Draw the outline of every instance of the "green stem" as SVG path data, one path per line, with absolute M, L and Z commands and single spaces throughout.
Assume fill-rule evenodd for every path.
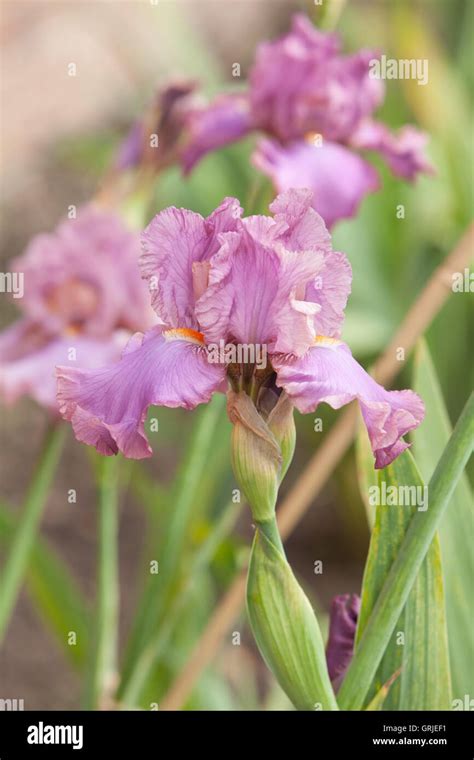
M 230 502 L 213 528 L 212 532 L 194 557 L 188 572 L 186 584 L 179 594 L 174 597 L 173 603 L 167 613 L 156 639 L 154 639 L 143 649 L 135 663 L 128 680 L 126 688 L 122 691 L 121 702 L 127 709 L 138 705 L 143 688 L 150 672 L 163 653 L 177 624 L 181 613 L 188 601 L 199 574 L 209 563 L 224 537 L 230 533 L 240 512 L 241 507 L 239 503 Z
M 50 425 L 45 437 L 42 449 L 26 498 L 16 533 L 10 551 L 3 568 L 0 598 L 0 643 L 4 636 L 21 587 L 23 578 L 27 567 L 49 489 L 56 470 L 65 438 L 66 428 L 61 424 L 54 423 Z
M 429 483 L 429 509 L 425 512 L 417 512 L 412 519 L 397 556 L 387 577 L 338 694 L 338 701 L 341 709 L 352 710 L 362 709 L 364 701 L 397 621 L 402 611 L 422 563 L 427 553 L 449 500 L 471 454 L 474 437 L 474 392 L 467 403 Z
M 100 481 L 98 518 L 99 526 L 98 585 L 96 608 L 96 626 L 89 680 L 86 691 L 85 701 L 87 709 L 94 709 L 110 696 L 114 686 L 114 680 L 117 670 L 117 639 L 119 598 L 118 585 L 118 501 L 119 459 L 106 457 L 103 461 Z
M 279 550 L 281 554 L 285 557 L 285 553 L 283 545 L 279 531 L 277 521 L 275 516 L 271 520 L 260 522 L 255 523 L 257 527 L 275 547 Z

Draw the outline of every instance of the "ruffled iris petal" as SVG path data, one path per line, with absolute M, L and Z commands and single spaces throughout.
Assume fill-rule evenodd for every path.
M 275 215 L 274 235 L 292 250 L 312 250 L 323 253 L 320 267 L 315 275 L 306 286 L 304 299 L 318 304 L 319 308 L 314 317 L 315 333 L 333 337 L 340 337 L 347 300 L 351 290 L 352 271 L 348 259 L 343 253 L 332 250 L 331 237 L 321 217 L 312 207 L 313 193 L 307 189 L 293 189 L 279 195 L 269 207 Z
M 282 356 L 271 357 L 278 377 L 278 385 L 284 388 L 297 408 L 304 413 L 315 411 L 319 403 L 324 402 L 337 409 L 355 399 L 359 402 L 374 454 L 377 468 L 385 467 L 410 445 L 401 439 L 405 434 L 419 425 L 424 417 L 424 404 L 413 391 L 387 391 L 381 386 L 356 362 L 347 346 L 340 341 L 324 340 L 312 347 L 302 358 L 290 358 Z
M 158 405 L 191 409 L 201 403 L 208 402 L 212 394 L 220 388 L 224 377 L 225 369 L 222 365 L 209 363 L 204 346 L 191 334 L 186 338 L 181 330 L 180 337 L 168 339 L 161 328 L 155 328 L 143 335 L 137 334 L 130 341 L 119 362 L 96 370 L 84 370 L 58 366 L 58 400 L 61 413 L 64 418 L 71 421 L 77 438 L 83 442 L 95 446 L 101 454 L 110 455 L 121 451 L 126 456 L 132 458 L 149 457 L 151 453 L 144 427 L 147 410 L 150 405 Z
M 240 233 L 227 233 L 219 251 L 211 260 L 208 288 L 196 304 L 196 316 L 208 342 L 217 342 L 222 339 L 239 343 L 267 345 L 270 351 L 303 353 L 314 339 L 314 316 L 320 308 L 316 303 L 304 299 L 305 287 L 315 276 L 322 266 L 322 252 L 312 251 L 293 251 L 286 249 L 282 243 L 265 234 L 264 225 L 260 230 L 253 220 L 248 231 L 244 226 Z
M 283 192 L 291 188 L 309 188 L 313 194 L 313 206 L 330 228 L 338 220 L 351 217 L 355 215 L 361 202 L 367 194 L 376 191 L 379 186 L 379 180 L 373 167 L 356 153 L 337 143 L 324 142 L 320 147 L 305 141 L 297 141 L 284 146 L 270 140 L 262 140 L 253 155 L 253 164 L 269 177 L 278 191 Z
M 197 323 L 194 312 L 195 296 L 195 277 L 193 280 L 193 266 L 209 259 L 220 246 L 219 235 L 225 231 L 235 229 L 242 210 L 237 200 L 228 197 L 207 219 L 192 211 L 170 207 L 157 214 L 142 234 L 143 252 L 140 261 L 142 275 L 148 282 L 153 308 L 162 323 L 170 326 L 197 329 Z
M 351 138 L 351 144 L 360 149 L 372 150 L 378 152 L 384 159 L 395 176 L 403 178 L 413 182 L 419 173 L 433 174 L 434 170 L 427 158 L 425 150 L 428 138 L 425 133 L 410 125 L 404 126 L 397 132 L 393 132 L 382 123 L 368 120 L 361 124 Z

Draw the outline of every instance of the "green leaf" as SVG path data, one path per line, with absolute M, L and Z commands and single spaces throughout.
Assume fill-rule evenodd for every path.
M 121 703 L 128 708 L 137 706 L 146 681 L 156 664 L 168 645 L 178 625 L 181 614 L 189 603 L 196 585 L 203 571 L 208 565 L 222 541 L 234 526 L 241 509 L 240 503 L 230 502 L 224 509 L 220 517 L 213 522 L 209 535 L 192 557 L 186 580 L 178 594 L 174 596 L 158 632 L 142 650 L 137 658 L 131 675 L 121 695 Z
M 472 596 L 472 582 L 474 578 L 474 556 L 472 549 L 474 542 L 474 523 L 473 500 L 467 477 L 463 475 L 459 481 L 440 526 L 440 532 L 445 588 L 447 623 L 454 697 L 461 698 L 471 690 L 474 667 L 474 638 L 472 630 L 474 611 Z M 425 419 L 414 435 L 414 451 L 423 476 L 427 480 L 431 477 L 438 459 L 452 432 L 435 369 L 426 343 L 422 340 L 415 351 L 414 388 L 424 400 L 426 411 Z
M 417 511 L 413 516 L 375 603 L 338 694 L 338 702 L 341 709 L 361 710 L 398 619 L 401 615 L 425 558 L 429 551 L 439 525 L 457 483 L 472 453 L 474 437 L 474 392 L 467 402 L 429 483 L 429 509 L 423 512 Z M 433 642 L 427 641 L 426 648 L 430 647 Z
M 254 538 L 247 584 L 247 605 L 250 622 L 260 652 L 282 688 L 297 708 L 303 710 L 337 710 L 337 705 L 328 674 L 323 641 L 317 620 L 309 601 L 300 587 L 290 567 L 279 550 L 261 531 L 257 530 Z
M 64 425 L 52 423 L 47 430 L 42 447 L 25 500 L 21 516 L 18 522 L 16 531 L 12 541 L 9 553 L 2 569 L 0 596 L 0 643 L 4 636 L 20 591 L 23 579 L 34 544 L 48 494 L 59 460 L 65 439 L 66 429 Z
M 385 699 L 384 708 L 400 710 L 431 709 L 447 709 L 450 705 L 450 679 L 440 550 L 438 537 L 436 536 L 424 561 L 401 616 L 396 625 L 374 681 L 371 697 L 378 692 L 394 672 L 400 669 L 402 673 Z M 396 556 L 412 517 L 416 511 L 428 508 L 428 494 L 411 454 L 407 450 L 379 474 L 378 490 L 373 493 L 379 495 L 376 508 L 376 517 L 363 581 L 361 610 L 356 641 L 357 646 L 391 566 Z M 398 504 L 385 503 L 393 492 L 397 496 Z
M 117 697 L 121 700 L 129 680 L 134 678 L 133 672 L 140 654 L 156 632 L 170 598 L 173 583 L 177 582 L 177 576 L 188 534 L 191 514 L 201 482 L 206 473 L 210 454 L 216 444 L 217 430 L 224 411 L 225 397 L 216 395 L 207 406 L 196 412 L 197 423 L 166 506 L 167 512 L 169 518 L 163 529 L 162 539 L 155 555 L 159 560 L 159 573 L 149 574 L 137 608 L 132 631 L 127 646 L 121 681 Z
M 377 691 L 375 695 L 365 709 L 368 711 L 378 711 L 382 710 L 386 699 L 392 685 L 400 675 L 400 669 L 394 673 L 386 683 Z
M 80 668 L 84 666 L 90 627 L 90 614 L 82 595 L 68 569 L 65 565 L 43 539 L 37 536 L 30 558 L 26 573 L 27 588 L 43 620 L 54 632 L 62 648 L 75 665 Z M 12 541 L 16 531 L 17 519 L 3 504 L 0 508 L 0 540 L 8 546 Z M 76 632 L 76 643 L 73 647 L 68 644 L 68 636 L 71 631 Z
M 377 472 L 374 467 L 374 458 L 366 428 L 361 415 L 360 416 L 355 444 L 355 449 L 357 469 L 357 477 L 361 496 L 365 509 L 369 528 L 372 529 L 375 521 L 375 507 L 371 502 L 369 497 L 372 487 L 377 485 L 378 481 Z

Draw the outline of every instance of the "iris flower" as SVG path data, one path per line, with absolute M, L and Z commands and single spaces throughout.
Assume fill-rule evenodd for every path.
M 41 234 L 32 239 L 23 255 L 13 262 L 12 271 L 23 277 L 24 293 L 20 303 L 24 316 L 0 334 L 0 393 L 4 402 L 11 403 L 23 395 L 29 395 L 42 405 L 57 411 L 55 365 L 67 363 L 72 365 L 96 367 L 119 358 L 124 344 L 137 329 L 145 329 L 156 320 L 149 305 L 146 288 L 139 275 L 137 264 L 140 248 L 138 236 L 127 229 L 116 215 L 90 205 L 79 210 L 76 218 L 62 222 L 53 234 Z
M 374 113 L 384 98 L 384 82 L 370 77 L 370 62 L 380 57 L 376 51 L 364 49 L 352 55 L 341 55 L 338 35 L 318 31 L 305 16 L 298 14 L 293 17 L 291 31 L 275 41 L 262 43 L 257 49 L 256 60 L 250 72 L 248 92 L 221 95 L 207 106 L 191 109 L 188 118 L 189 138 L 181 158 L 185 169 L 188 173 L 206 153 L 237 140 L 255 130 L 266 135 L 257 145 L 252 159 L 256 167 L 270 177 L 278 193 L 294 187 L 307 187 L 313 190 L 314 206 L 330 228 L 339 219 L 353 217 L 365 195 L 378 189 L 379 179 L 376 170 L 359 154 L 360 150 L 376 151 L 382 156 L 395 175 L 411 181 L 421 172 L 432 172 L 424 153 L 425 135 L 412 126 L 405 126 L 394 134 L 382 123 L 374 120 Z
M 141 275 L 147 280 L 159 324 L 130 340 L 119 362 L 99 369 L 84 369 L 68 366 L 58 367 L 58 398 L 62 416 L 71 421 L 77 438 L 107 455 L 122 451 L 127 457 L 140 458 L 151 455 L 144 425 L 149 405 L 193 408 L 228 388 L 248 394 L 258 405 L 262 390 L 270 391 L 276 399 L 284 392 L 301 413 L 313 412 L 322 401 L 336 409 L 357 398 L 368 430 L 377 467 L 384 467 L 409 445 L 401 438 L 420 423 L 425 412 L 420 398 L 410 390 L 389 392 L 375 382 L 353 358 L 347 345 L 340 338 L 345 306 L 351 287 L 351 268 L 344 254 L 332 250 L 330 236 L 322 219 L 313 208 L 310 190 L 291 190 L 278 196 L 270 206 L 273 216 L 243 216 L 238 200 L 229 197 L 207 218 L 186 209 L 168 208 L 157 214 L 142 235 Z M 215 345 L 265 347 L 266 367 L 234 361 L 215 361 Z

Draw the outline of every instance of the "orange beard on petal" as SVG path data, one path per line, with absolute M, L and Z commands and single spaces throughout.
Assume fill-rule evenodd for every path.
M 332 346 L 334 347 L 340 345 L 342 341 L 338 339 L 325 336 L 321 335 L 317 335 L 314 341 L 315 345 L 324 346 L 328 347 Z
M 202 333 L 196 330 L 189 328 L 171 328 L 163 332 L 164 338 L 169 341 L 176 340 L 181 340 L 191 342 L 201 346 L 205 345 L 204 337 Z

